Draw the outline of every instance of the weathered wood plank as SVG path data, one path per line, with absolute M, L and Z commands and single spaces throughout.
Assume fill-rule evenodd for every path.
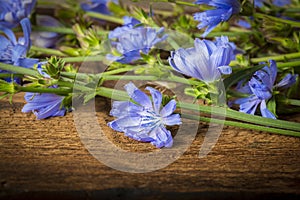
M 38 198 L 46 194 L 50 197 L 78 198 L 115 197 L 143 197 L 147 196 L 165 198 L 185 197 L 189 199 L 196 195 L 207 199 L 236 197 L 236 198 L 268 197 L 272 198 L 277 194 L 283 194 L 291 198 L 297 198 L 300 193 L 300 138 L 289 137 L 229 127 L 225 127 L 214 149 L 204 158 L 197 158 L 206 130 L 205 124 L 199 129 L 196 139 L 180 159 L 163 169 L 154 172 L 143 174 L 132 174 L 118 171 L 105 166 L 97 160 L 86 150 L 79 137 L 75 127 L 72 112 L 64 117 L 55 118 L 44 120 L 35 120 L 34 115 L 21 113 L 21 109 L 24 103 L 21 93 L 14 97 L 14 102 L 11 106 L 6 100 L 0 100 L 0 153 L 1 157 L 0 164 L 0 179 L 1 197 L 6 198 L 18 199 L 24 197 Z M 151 145 L 136 143 L 106 128 L 105 131 L 107 135 L 111 135 L 111 139 L 126 149 L 153 150 Z M 99 123 L 105 124 L 111 118 L 107 116 L 109 109 L 106 99 L 101 99 L 97 106 L 97 114 Z

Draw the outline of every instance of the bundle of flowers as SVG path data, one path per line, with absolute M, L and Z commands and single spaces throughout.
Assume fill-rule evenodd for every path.
M 300 2 L 296 0 L 223 0 L 171 1 L 159 0 L 139 3 L 137 0 L 129 4 L 123 1 L 111 0 L 61 1 L 35 0 L 2 0 L 0 6 L 0 85 L 1 99 L 22 92 L 26 102 L 21 112 L 31 112 L 39 119 L 63 116 L 75 110 L 78 103 L 86 104 L 98 95 L 112 100 L 110 114 L 114 119 L 106 125 L 112 129 L 138 141 L 150 143 L 158 148 L 172 148 L 173 144 L 172 126 L 182 126 L 187 118 L 196 124 L 200 121 L 226 125 L 290 136 L 300 137 L 300 123 L 285 120 L 284 116 L 300 113 L 300 95 L 298 75 L 300 71 Z M 124 89 L 116 88 L 117 82 L 122 82 Z

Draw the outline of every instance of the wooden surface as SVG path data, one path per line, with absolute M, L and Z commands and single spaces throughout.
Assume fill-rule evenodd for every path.
M 251 199 L 255 198 L 272 199 L 276 196 L 297 200 L 300 196 L 300 138 L 289 137 L 229 127 L 225 127 L 214 149 L 204 158 L 197 158 L 206 130 L 205 124 L 200 126 L 196 139 L 180 159 L 163 169 L 149 173 L 135 174 L 117 171 L 106 166 L 93 157 L 86 149 L 80 139 L 74 125 L 73 114 L 69 113 L 64 117 L 54 118 L 46 120 L 35 120 L 35 115 L 21 113 L 21 109 L 24 104 L 22 94 L 17 94 L 11 106 L 7 100 L 0 100 L 0 157 L 0 195 L 1 199 L 117 199 L 184 199 Z M 97 107 L 97 115 L 99 122 L 104 124 L 111 118 L 107 116 L 109 107 L 105 99 L 100 98 Z M 125 146 L 130 149 L 131 144 L 140 145 L 119 135 Z M 116 134 L 107 127 L 106 134 Z M 142 143 L 146 149 L 150 147 Z

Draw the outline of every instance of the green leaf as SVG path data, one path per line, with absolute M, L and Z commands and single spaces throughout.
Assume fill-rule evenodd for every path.
M 5 81 L 1 79 L 0 80 L 0 92 L 3 92 L 13 94 L 17 92 L 14 85 L 14 82 L 10 82 L 10 83 Z
M 270 110 L 277 118 L 278 116 L 276 114 L 276 99 L 274 96 L 268 101 L 267 106 L 268 110 Z

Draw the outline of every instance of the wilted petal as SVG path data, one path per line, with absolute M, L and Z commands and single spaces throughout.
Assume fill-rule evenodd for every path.
M 291 86 L 296 83 L 296 78 L 297 80 L 298 75 L 287 74 L 279 83 L 274 86 L 276 87 L 287 88 Z

